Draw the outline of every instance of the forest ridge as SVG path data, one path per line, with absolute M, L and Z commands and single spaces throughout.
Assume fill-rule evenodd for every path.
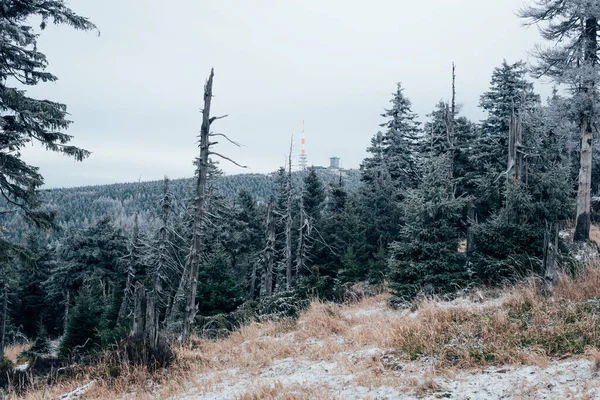
M 489 87 L 481 94 L 479 105 L 486 115 L 483 121 L 471 121 L 460 113 L 460 66 L 449 67 L 450 100 L 437 102 L 421 124 L 402 82 L 392 86 L 389 104 L 382 104 L 381 124 L 370 133 L 372 139 L 358 171 L 309 167 L 293 172 L 292 143 L 284 165 L 274 174 L 224 176 L 218 166 L 224 162 L 245 167 L 221 151 L 219 142 L 238 143 L 216 127 L 228 116 L 213 114 L 214 102 L 228 103 L 218 96 L 219 71 L 209 70 L 203 89 L 198 155 L 193 161 L 194 178 L 70 189 L 41 190 L 44 180 L 38 168 L 23 161 L 20 150 L 33 142 L 84 163 L 90 152 L 72 145 L 66 104 L 29 97 L 28 87 L 58 79 L 46 70 L 49 63 L 38 47 L 38 38 L 48 23 L 64 24 L 83 31 L 98 30 L 92 22 L 72 11 L 64 0 L 4 2 L 0 8 L 0 180 L 2 232 L 0 244 L 0 388 L 16 392 L 34 389 L 45 379 L 59 379 L 47 374 L 68 367 L 75 377 L 79 368 L 98 368 L 118 378 L 129 367 L 142 367 L 148 372 L 177 367 L 178 354 L 256 323 L 270 321 L 297 321 L 314 301 L 341 302 L 387 292 L 386 305 L 407 310 L 429 299 L 453 299 L 470 292 L 523 282 L 517 299 L 506 302 L 516 312 L 494 314 L 499 327 L 517 317 L 529 336 L 514 346 L 537 343 L 546 356 L 568 349 L 578 354 L 599 346 L 600 336 L 579 324 L 559 324 L 578 344 L 554 345 L 539 339 L 540 329 L 524 312 L 557 296 L 567 299 L 573 285 L 559 279 L 561 273 L 576 283 L 584 276 L 597 276 L 586 262 L 598 257 L 598 245 L 589 238 L 597 215 L 591 203 L 600 186 L 600 166 L 594 134 L 598 118 L 600 4 L 584 0 L 540 0 L 518 12 L 523 23 L 539 27 L 545 44 L 537 48 L 534 63 L 507 59 L 490 72 Z M 480 356 L 487 363 L 507 359 L 485 352 L 443 354 L 457 363 Z M 534 80 L 550 78 L 557 87 L 544 102 L 535 91 Z M 427 356 L 426 341 L 418 341 L 421 351 L 403 343 L 397 350 L 412 359 Z M 24 346 L 14 360 L 5 357 L 7 347 Z M 453 341 L 440 326 L 432 340 Z M 400 332 L 414 338 L 422 334 L 422 326 Z M 461 330 L 453 316 L 444 314 L 458 336 Z M 596 315 L 590 305 L 576 311 L 576 315 Z M 39 30 L 31 26 L 31 17 L 41 18 Z M 534 311 L 550 319 L 542 306 Z M 491 315 L 474 313 L 476 319 Z

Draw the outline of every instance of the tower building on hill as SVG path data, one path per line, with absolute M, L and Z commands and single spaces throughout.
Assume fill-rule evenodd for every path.
M 301 152 L 299 156 L 299 167 L 302 171 L 306 170 L 307 166 L 307 155 L 305 149 L 305 138 L 304 123 L 304 119 L 302 122 L 301 147 Z
M 330 157 L 330 164 L 329 168 L 332 169 L 339 169 L 340 167 L 340 158 L 338 157 Z

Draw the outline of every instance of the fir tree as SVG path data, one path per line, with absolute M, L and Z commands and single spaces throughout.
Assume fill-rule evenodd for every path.
M 572 188 L 569 143 L 573 126 L 565 116 L 564 102 L 557 96 L 552 96 L 547 107 L 539 107 L 525 116 L 524 122 L 523 147 L 527 152 L 527 161 L 525 179 L 519 183 L 509 179 L 504 183 L 503 198 L 503 206 L 477 227 L 476 234 L 476 250 L 473 265 L 478 278 L 487 283 L 498 284 L 506 279 L 515 279 L 534 272 L 539 274 L 544 244 L 544 233 L 548 224 L 553 225 L 560 224 L 568 218 L 572 211 Z
M 54 332 L 54 318 L 56 318 L 55 311 L 52 307 L 46 307 L 46 300 L 47 296 L 46 289 L 43 284 L 48 278 L 55 261 L 52 250 L 43 247 L 42 240 L 37 233 L 30 232 L 26 243 L 29 255 L 18 262 L 18 268 L 19 284 L 17 293 L 18 303 L 14 304 L 13 309 L 13 320 L 17 326 L 21 326 L 25 334 L 29 337 L 35 337 L 41 325 L 50 327 Z
M 0 30 L 2 34 L 0 38 L 0 73 L 0 156 L 3 167 L 0 173 L 0 192 L 8 204 L 8 209 L 17 209 L 22 210 L 26 220 L 41 226 L 48 226 L 52 221 L 53 215 L 35 210 L 39 205 L 37 190 L 43 183 L 43 178 L 37 168 L 25 162 L 21 157 L 20 149 L 31 143 L 38 143 L 48 150 L 65 154 L 80 161 L 88 156 L 89 152 L 68 144 L 73 137 L 61 132 L 69 127 L 72 122 L 66 119 L 67 113 L 65 105 L 47 100 L 38 100 L 28 96 L 26 91 L 12 86 L 16 82 L 26 86 L 34 86 L 41 82 L 54 82 L 58 78 L 46 71 L 47 61 L 45 55 L 38 50 L 38 34 L 30 24 L 33 17 L 41 17 L 42 21 L 40 27 L 43 31 L 48 22 L 68 25 L 78 30 L 92 30 L 96 27 L 87 19 L 76 14 L 66 6 L 63 0 L 49 1 L 17 1 L 3 2 L 0 12 Z
M 103 298 L 102 291 L 98 283 L 92 281 L 82 286 L 76 298 L 74 307 L 68 321 L 66 330 L 60 344 L 59 353 L 64 356 L 89 352 L 98 348 L 101 343 L 99 330 L 104 310 Z
M 457 227 L 462 215 L 464 204 L 463 199 L 456 199 L 449 194 L 452 181 L 448 178 L 446 157 L 431 159 L 428 171 L 419 187 L 408 192 L 407 196 L 400 206 L 403 213 L 403 221 L 398 240 L 391 244 L 390 251 L 391 286 L 396 296 L 406 301 L 414 296 L 422 286 L 431 285 L 437 292 L 449 292 L 466 283 L 468 276 L 465 265 L 464 254 L 458 252 L 459 234 Z
M 212 315 L 220 313 L 233 311 L 245 299 L 243 288 L 233 271 L 230 259 L 222 248 L 218 248 L 203 265 L 199 273 L 197 296 L 199 307 L 199 311 L 201 315 Z
M 577 218 L 574 241 L 589 241 L 590 226 L 591 186 L 593 137 L 592 133 L 593 127 L 597 122 L 597 94 L 599 63 L 599 50 L 598 41 L 600 8 L 596 1 L 582 0 L 536 0 L 534 5 L 521 10 L 520 15 L 530 25 L 538 25 L 543 38 L 554 43 L 549 49 L 538 47 L 536 53 L 539 62 L 532 70 L 537 77 L 545 76 L 549 77 L 559 84 L 566 84 L 574 93 L 574 106 L 576 110 L 580 133 L 580 164 L 576 211 Z
M 512 111 L 525 115 L 535 109 L 539 103 L 539 97 L 533 92 L 533 84 L 526 79 L 527 73 L 526 65 L 521 61 L 511 64 L 503 61 L 502 65 L 494 69 L 492 76 L 489 90 L 480 97 L 480 107 L 487 112 L 487 118 L 482 122 L 478 137 L 475 141 L 472 151 L 468 155 L 468 159 L 472 166 L 470 171 L 467 175 L 465 186 L 472 188 L 470 194 L 475 194 L 478 214 L 483 220 L 494 211 L 499 210 L 503 205 L 504 198 L 503 194 L 506 178 L 502 176 L 507 170 L 509 121 Z
M 366 150 L 372 155 L 365 159 L 361 165 L 361 179 L 365 184 L 362 190 L 363 218 L 368 253 L 372 254 L 380 248 L 386 248 L 391 242 L 397 238 L 400 216 L 397 204 L 403 197 L 407 189 L 416 187 L 420 179 L 419 172 L 420 159 L 419 154 L 420 129 L 416 114 L 412 112 L 410 100 L 404 96 L 402 87 L 399 83 L 391 101 L 393 107 L 381 115 L 388 120 L 380 125 L 385 130 L 376 134 L 371 141 L 371 146 Z
M 417 114 L 413 113 L 411 109 L 412 105 L 410 100 L 404 96 L 403 90 L 399 82 L 396 91 L 391 99 L 392 107 L 380 115 L 388 120 L 380 125 L 384 130 L 382 137 L 382 154 L 383 162 L 391 178 L 399 187 L 414 187 L 419 181 L 419 174 L 418 145 L 420 138 L 419 122 L 417 122 Z

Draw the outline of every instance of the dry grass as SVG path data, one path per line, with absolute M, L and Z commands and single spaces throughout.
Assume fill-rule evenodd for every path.
M 600 268 L 593 266 L 574 279 L 563 275 L 556 287 L 554 298 L 545 298 L 540 295 L 534 280 L 524 282 L 511 289 L 504 299 L 502 307 L 439 307 L 436 303 L 430 302 L 421 305 L 418 318 L 406 319 L 393 322 L 392 327 L 395 333 L 394 347 L 399 348 L 412 359 L 423 357 L 435 357 L 439 364 L 467 368 L 495 364 L 531 364 L 545 366 L 548 357 L 566 356 L 583 353 L 588 346 L 598 346 L 600 339 L 600 318 L 597 304 L 587 301 L 600 295 Z
M 593 362 L 593 366 L 594 372 L 599 372 L 600 370 L 600 351 L 598 348 L 594 347 L 590 347 L 586 349 L 585 355 Z
M 173 368 L 150 375 L 146 370 L 125 368 L 119 378 L 106 378 L 107 373 L 95 370 L 77 377 L 76 381 L 60 384 L 41 395 L 41 391 L 28 393 L 26 399 L 50 398 L 96 378 L 97 384 L 86 394 L 86 398 L 109 398 L 128 393 L 127 397 L 142 398 L 168 397 L 194 389 L 203 394 L 217 385 L 235 369 L 250 377 L 257 377 L 277 360 L 296 359 L 319 361 L 334 361 L 342 371 L 352 374 L 355 385 L 367 387 L 383 386 L 402 387 L 423 395 L 442 390 L 437 377 L 453 378 L 459 369 L 485 367 L 490 365 L 519 364 L 546 367 L 551 358 L 585 354 L 600 367 L 600 305 L 596 300 L 600 295 L 600 264 L 590 266 L 575 278 L 563 274 L 555 287 L 554 297 L 547 298 L 540 295 L 536 280 L 529 280 L 505 290 L 501 299 L 480 303 L 467 301 L 444 303 L 429 301 L 422 302 L 416 312 L 391 310 L 385 306 L 388 295 L 382 294 L 347 305 L 338 305 L 316 301 L 295 321 L 253 323 L 220 340 L 195 338 L 190 345 L 177 349 L 178 361 Z M 277 382 L 267 385 L 259 384 L 248 389 L 239 399 L 264 399 L 331 398 L 332 394 L 326 383 L 301 385 Z M 413 372 L 423 377 L 419 379 L 403 378 L 412 359 L 428 367 Z
M 13 362 L 16 362 L 18 356 L 21 352 L 26 350 L 30 348 L 32 344 L 18 344 L 9 346 L 5 349 L 5 353 L 4 355 L 5 357 Z
M 600 230 L 597 225 L 592 224 L 590 228 L 590 240 L 594 241 L 599 247 L 600 245 Z
M 279 381 L 272 384 L 262 384 L 252 388 L 242 395 L 237 397 L 238 400 L 300 400 L 308 399 L 325 400 L 331 399 L 330 390 L 326 385 L 320 385 L 316 386 L 310 385 L 291 384 L 287 385 Z

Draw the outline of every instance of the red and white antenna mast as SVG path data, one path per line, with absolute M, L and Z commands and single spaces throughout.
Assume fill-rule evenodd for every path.
M 301 145 L 301 153 L 299 156 L 299 166 L 301 170 L 306 170 L 307 166 L 307 157 L 305 149 L 305 135 L 304 124 L 304 120 L 302 120 L 302 124 Z

